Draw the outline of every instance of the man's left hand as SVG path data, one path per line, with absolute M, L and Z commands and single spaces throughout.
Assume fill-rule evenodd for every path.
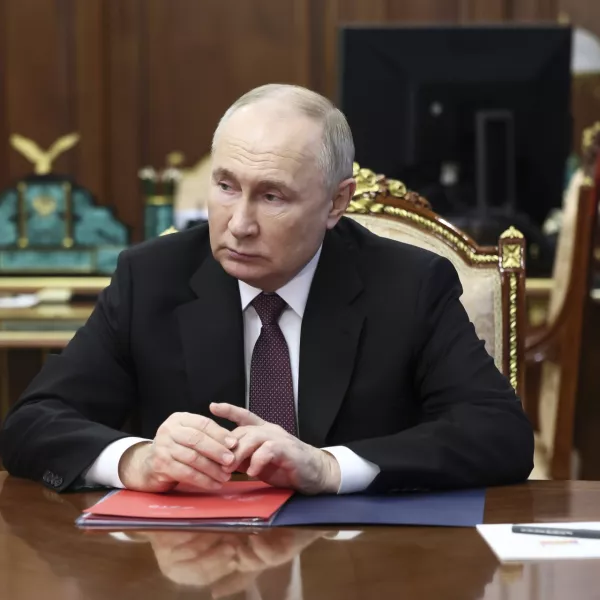
M 302 442 L 279 426 L 265 421 L 246 409 L 225 403 L 211 403 L 210 410 L 214 415 L 235 422 L 238 426 L 231 435 L 239 440 L 233 451 L 235 458 L 232 464 L 221 467 L 230 473 L 236 470 L 242 471 L 276 487 L 291 488 L 305 494 L 337 493 L 340 485 L 341 475 L 338 462 L 331 454 Z

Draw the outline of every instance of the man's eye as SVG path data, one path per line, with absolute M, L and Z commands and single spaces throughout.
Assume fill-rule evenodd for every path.
M 226 191 L 227 192 L 232 190 L 232 187 L 228 184 L 223 182 L 219 182 L 218 185 L 222 191 Z
M 274 194 L 265 194 L 264 196 L 267 201 L 270 202 L 275 202 L 281 199 L 280 198 L 280 197 Z

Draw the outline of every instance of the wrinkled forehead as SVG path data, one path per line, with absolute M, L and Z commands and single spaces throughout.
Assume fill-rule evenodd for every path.
M 274 104 L 264 103 L 241 108 L 228 118 L 223 124 L 215 140 L 213 157 L 218 164 L 230 158 L 265 166 L 286 165 L 306 168 L 314 166 L 321 149 L 322 135 L 322 124 L 294 110 Z

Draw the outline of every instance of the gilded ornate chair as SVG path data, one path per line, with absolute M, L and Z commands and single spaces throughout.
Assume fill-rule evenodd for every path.
M 486 349 L 520 396 L 524 385 L 522 358 L 525 320 L 525 291 L 524 250 L 525 242 L 521 233 L 512 227 L 502 234 L 496 247 L 480 247 L 470 238 L 434 213 L 426 200 L 415 193 L 407 190 L 401 182 L 391 180 L 355 165 L 354 174 L 357 181 L 357 190 L 348 210 L 349 216 L 376 234 L 428 249 L 449 259 L 456 268 L 464 290 L 461 300 L 479 336 L 485 343 Z
M 561 229 L 559 235 L 553 275 L 553 286 L 550 296 L 546 325 L 526 337 L 526 363 L 528 374 L 526 405 L 537 430 L 536 443 L 536 462 L 534 472 L 536 478 L 567 479 L 577 477 L 573 449 L 573 433 L 583 334 L 583 315 L 589 296 L 594 250 L 594 236 L 597 220 L 600 185 L 592 180 L 595 169 L 597 182 L 600 178 L 600 122 L 584 132 L 584 161 L 581 169 L 575 172 L 565 194 Z

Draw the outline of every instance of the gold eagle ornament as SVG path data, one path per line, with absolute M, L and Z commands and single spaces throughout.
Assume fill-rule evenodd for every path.
M 47 151 L 42 150 L 36 142 L 19 134 L 14 134 L 10 136 L 10 145 L 34 165 L 34 171 L 36 175 L 45 175 L 51 172 L 52 164 L 58 156 L 70 149 L 78 143 L 80 136 L 78 133 L 70 133 L 56 140 Z

